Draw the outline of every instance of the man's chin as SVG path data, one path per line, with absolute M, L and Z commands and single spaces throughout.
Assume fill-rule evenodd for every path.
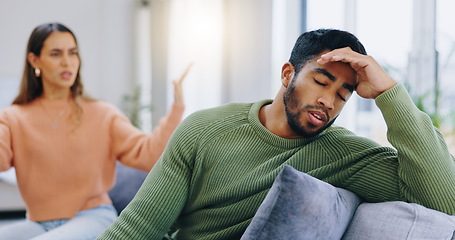
M 301 127 L 297 133 L 302 137 L 308 138 L 317 136 L 318 135 L 331 126 L 334 122 L 336 118 L 331 121 L 327 123 L 322 126 L 317 127 L 312 125 L 310 126 L 306 126 L 305 128 Z
M 314 137 L 318 135 L 333 124 L 337 117 L 336 117 L 330 121 L 323 124 L 317 126 L 307 121 L 305 124 L 301 124 L 305 121 L 299 122 L 295 120 L 299 118 L 298 114 L 291 114 L 288 112 L 286 112 L 288 119 L 288 124 L 295 133 L 300 136 L 304 138 L 309 138 Z
M 309 138 L 314 137 L 321 133 L 322 131 L 326 129 L 325 125 L 324 127 L 323 127 L 316 129 L 305 129 L 307 130 L 299 129 L 294 129 L 294 132 L 296 132 L 296 134 L 304 138 Z
M 314 137 L 318 135 L 325 130 L 325 127 L 321 129 L 316 130 L 318 131 L 307 132 L 305 137 L 310 138 L 310 137 Z

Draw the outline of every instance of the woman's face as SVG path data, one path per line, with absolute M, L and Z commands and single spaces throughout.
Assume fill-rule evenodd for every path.
M 41 77 L 43 84 L 44 91 L 48 92 L 65 90 L 69 91 L 71 86 L 74 84 L 80 65 L 80 59 L 78 53 L 78 48 L 75 40 L 72 34 L 68 32 L 59 32 L 57 31 L 50 34 L 44 42 L 40 56 L 34 58 L 34 64 L 32 66 L 41 70 Z

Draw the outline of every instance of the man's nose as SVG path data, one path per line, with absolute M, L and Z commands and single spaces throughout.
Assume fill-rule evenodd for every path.
M 328 110 L 332 110 L 334 108 L 334 104 L 335 96 L 330 95 L 329 93 L 318 98 L 317 103 L 318 101 L 318 104 L 322 105 L 328 109 Z

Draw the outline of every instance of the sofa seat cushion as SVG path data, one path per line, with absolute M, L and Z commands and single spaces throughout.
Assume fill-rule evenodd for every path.
M 372 239 L 379 240 L 428 240 L 432 239 L 436 240 L 449 240 L 453 238 L 453 234 L 455 230 L 455 217 L 438 211 L 427 208 L 417 204 L 398 201 L 394 202 L 372 203 L 365 202 L 359 205 L 349 226 L 347 229 L 343 239 L 348 240 L 368 240 Z

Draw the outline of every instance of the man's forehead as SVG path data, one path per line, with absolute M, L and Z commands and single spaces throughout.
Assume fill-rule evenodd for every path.
M 357 76 L 355 71 L 348 63 L 338 62 L 334 62 L 328 63 L 321 65 L 316 62 L 318 58 L 315 58 L 309 61 L 308 61 L 304 68 L 307 68 L 304 70 L 318 74 L 321 74 L 328 78 L 334 82 L 339 80 L 339 78 L 342 78 L 344 82 L 343 87 L 347 89 L 352 92 L 357 85 Z
M 335 81 L 336 81 L 336 77 L 328 71 L 326 69 L 318 67 L 317 67 L 313 69 L 314 72 L 323 74 L 324 75 L 330 79 L 330 80 Z

